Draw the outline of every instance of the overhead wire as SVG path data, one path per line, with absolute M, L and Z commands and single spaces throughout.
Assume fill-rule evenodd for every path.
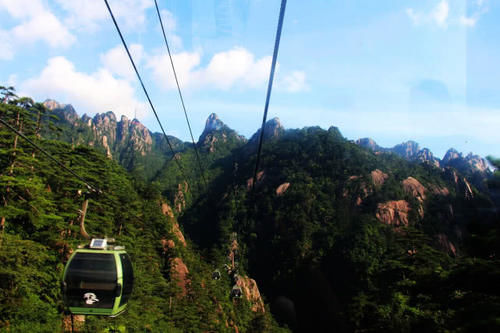
M 205 174 L 202 166 L 200 156 L 195 142 L 187 112 L 184 100 L 177 75 L 174 64 L 173 59 L 168 42 L 165 31 L 158 5 L 157 0 L 155 0 L 155 5 L 162 32 L 164 41 L 166 46 L 171 65 L 176 84 L 179 96 L 184 113 L 187 124 L 192 141 L 195 152 L 196 157 L 200 172 L 200 174 L 203 180 L 205 187 L 207 187 L 207 182 L 205 178 Z
M 18 135 L 26 141 L 32 146 L 42 153 L 58 165 L 65 170 L 70 173 L 85 184 L 89 190 L 97 193 L 101 192 L 97 187 L 91 184 L 86 180 L 71 169 L 55 158 L 49 153 L 21 132 L 8 123 L 5 119 L 0 118 L 0 122 L 4 125 L 10 130 Z
M 263 119 L 261 129 L 256 162 L 253 178 L 252 189 L 254 189 L 257 181 L 257 176 L 260 160 L 264 135 L 265 124 L 266 122 L 270 99 L 273 82 L 279 47 L 281 34 L 286 6 L 286 0 L 282 0 L 281 3 L 279 18 L 277 29 L 274 49 L 271 68 L 270 73 L 265 104 Z
M 175 153 L 172 145 L 165 131 L 154 106 L 149 95 L 141 77 L 122 34 L 117 22 L 107 0 L 104 0 L 105 3 L 118 33 L 130 61 L 132 65 L 140 83 L 142 88 L 151 108 L 160 127 L 164 137 L 173 155 L 173 158 L 177 165 L 180 171 L 183 178 L 187 181 L 187 177 L 186 177 L 183 169 L 181 164 L 175 157 Z

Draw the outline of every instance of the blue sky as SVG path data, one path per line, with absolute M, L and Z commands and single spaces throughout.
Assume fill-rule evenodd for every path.
M 462 152 L 500 156 L 500 2 L 491 0 L 384 0 L 308 1 L 288 0 L 269 117 L 279 117 L 286 129 L 318 125 L 322 127 L 337 126 L 348 139 L 371 137 L 383 146 L 391 146 L 407 140 L 415 140 L 441 157 L 450 146 Z M 119 116 L 137 117 L 154 132 L 159 130 L 123 50 L 116 32 L 102 0 L 0 0 L 0 84 L 13 84 L 20 94 L 31 96 L 38 100 L 53 98 L 62 103 L 72 103 L 80 115 L 113 111 Z M 210 113 L 214 112 L 231 127 L 248 137 L 256 131 L 261 121 L 280 2 L 275 0 L 159 0 L 195 137 L 199 136 Z M 109 0 L 167 132 L 188 141 L 189 136 L 173 79 L 152 0 Z

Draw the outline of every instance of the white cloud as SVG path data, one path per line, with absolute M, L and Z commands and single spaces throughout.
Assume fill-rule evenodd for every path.
M 105 67 L 107 69 L 114 74 L 115 74 L 130 81 L 135 79 L 136 75 L 128 57 L 125 50 L 121 44 L 105 53 L 100 56 L 100 60 Z M 129 49 L 136 65 L 140 64 L 144 56 L 144 50 L 142 45 L 138 44 L 130 44 Z
M 31 44 L 42 40 L 52 47 L 67 47 L 74 43 L 76 39 L 75 37 L 44 4 L 41 0 L 0 0 L 0 11 L 3 10 L 7 11 L 17 24 L 7 30 L 0 31 L 0 41 L 4 49 L 0 59 L 12 59 L 16 50 L 26 44 Z
M 254 55 L 245 49 L 240 47 L 236 47 L 228 51 L 218 53 L 213 56 L 206 69 L 200 71 L 203 80 L 208 84 L 212 84 L 222 89 L 228 89 L 237 84 L 242 84 L 249 87 L 255 88 L 264 83 L 268 77 L 271 64 L 271 57 L 267 56 L 260 59 L 255 59 Z
M 59 5 L 69 14 L 65 21 L 71 28 L 96 31 L 104 21 L 109 19 L 109 14 L 103 0 L 56 0 Z M 115 0 L 109 2 L 115 16 L 121 25 L 123 23 L 125 28 L 134 28 L 143 24 L 146 18 L 145 11 L 154 5 L 152 0 Z
M 4 9 L 14 18 L 18 19 L 29 18 L 34 16 L 38 13 L 42 12 L 46 10 L 43 5 L 42 1 L 38 0 L 0 0 L 0 9 Z
M 483 15 L 489 11 L 488 0 L 482 0 L 468 1 L 468 7 L 469 11 L 468 15 L 463 15 L 451 17 L 450 14 L 450 6 L 448 0 L 440 0 L 429 12 L 421 11 L 417 11 L 412 8 L 406 8 L 406 14 L 415 25 L 420 25 L 433 24 L 443 28 L 447 27 L 449 23 L 461 25 L 467 27 L 474 27 L 482 15 Z
M 190 52 L 180 52 L 182 53 L 173 54 L 173 60 L 176 72 L 182 88 L 186 88 L 194 86 L 198 86 L 201 82 L 195 80 L 198 76 L 195 69 L 200 63 L 201 55 L 199 52 L 188 53 Z M 148 58 L 146 66 L 153 72 L 153 76 L 158 84 L 165 90 L 175 89 L 176 85 L 168 55 L 165 53 L 161 55 L 155 55 Z
M 181 38 L 177 35 L 175 33 L 177 26 L 177 22 L 173 14 L 167 10 L 161 10 L 160 12 L 162 19 L 163 24 L 167 38 L 168 39 L 170 48 L 174 50 L 178 50 L 182 49 L 182 42 Z
M 293 92 L 298 92 L 307 90 L 309 88 L 308 87 L 306 83 L 306 76 L 305 72 L 301 71 L 293 71 L 293 72 L 283 78 L 283 80 L 278 83 L 278 87 L 282 87 L 285 91 L 295 93 Z
M 236 47 L 228 51 L 217 53 L 212 57 L 205 68 L 200 68 L 201 52 L 183 52 L 173 55 L 173 59 L 177 74 L 183 88 L 212 88 L 226 90 L 236 87 L 251 88 L 263 87 L 268 77 L 271 61 L 271 57 L 267 56 L 255 60 L 255 56 L 247 50 L 241 47 Z M 153 72 L 153 74 L 159 84 L 169 89 L 175 88 L 175 83 L 172 72 L 170 63 L 167 55 L 157 55 L 150 58 L 147 65 Z
M 132 118 L 136 110 L 138 114 L 138 118 L 142 118 L 147 110 L 146 105 L 135 98 L 134 89 L 127 80 L 119 79 L 115 78 L 109 70 L 102 68 L 93 73 L 89 74 L 77 71 L 73 63 L 63 57 L 60 56 L 49 59 L 47 65 L 42 71 L 39 76 L 29 79 L 21 83 L 20 91 L 25 94 L 40 100 L 47 98 L 53 98 L 62 102 L 68 102 L 74 105 L 77 110 L 81 113 L 86 112 L 91 113 L 111 110 L 118 115 L 125 115 Z
M 406 9 L 406 13 L 413 23 L 416 25 L 431 24 L 429 23 L 435 24 L 441 27 L 446 27 L 449 15 L 450 8 L 447 0 L 441 0 L 431 11 L 427 12 L 418 12 L 411 8 Z
M 33 43 L 39 40 L 43 40 L 52 47 L 67 47 L 74 43 L 76 39 L 62 24 L 53 14 L 48 11 L 43 11 L 33 16 L 28 20 L 14 27 L 11 31 L 15 41 L 26 43 Z
M 13 59 L 14 55 L 14 50 L 11 39 L 8 32 L 4 30 L 0 30 L 0 46 L 1 44 L 2 48 L 0 51 L 0 60 L 9 60 Z
M 447 1 L 446 0 L 442 0 L 434 9 L 431 14 L 431 16 L 434 20 L 439 26 L 446 26 L 446 22 L 449 14 L 449 5 Z
M 488 0 L 477 0 L 474 5 L 469 6 L 471 7 L 470 12 L 471 12 L 469 16 L 462 15 L 459 19 L 459 23 L 464 26 L 469 27 L 474 27 L 482 15 L 486 14 L 489 10 L 488 4 Z
M 460 24 L 461 24 L 464 26 L 470 27 L 474 27 L 477 21 L 477 18 L 475 17 L 471 17 L 461 16 L 459 20 Z
M 13 74 L 9 75 L 9 76 L 7 80 L 7 86 L 13 86 L 13 87 L 17 86 L 17 80 L 18 82 L 17 78 L 18 80 L 17 74 Z

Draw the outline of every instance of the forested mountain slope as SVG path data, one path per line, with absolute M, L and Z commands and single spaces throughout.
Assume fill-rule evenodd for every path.
M 138 273 L 138 286 L 131 301 L 129 313 L 112 322 L 126 327 L 163 331 L 176 328 L 187 331 L 264 331 L 280 330 L 267 310 L 263 313 L 254 285 L 255 280 L 278 322 L 300 332 L 405 331 L 462 331 L 499 329 L 500 298 L 499 225 L 499 174 L 488 171 L 479 189 L 458 164 L 444 166 L 397 153 L 370 149 L 362 144 L 346 140 L 337 128 L 322 129 L 318 126 L 286 131 L 276 118 L 266 124 L 262 161 L 255 184 L 252 178 L 256 159 L 256 135 L 247 141 L 214 115 L 210 116 L 197 144 L 202 168 L 200 172 L 193 146 L 179 142 L 174 156 L 163 150 L 134 150 L 132 169 L 120 158 L 119 137 L 92 129 L 99 119 L 112 119 L 110 114 L 95 116 L 88 127 L 82 121 L 72 128 L 61 112 L 55 125 L 63 128 L 60 137 L 65 142 L 44 140 L 44 133 L 55 139 L 54 130 L 46 123 L 37 131 L 38 104 L 26 106 L 17 101 L 1 107 L 4 116 L 90 181 L 103 186 L 103 194 L 91 198 L 87 229 L 93 234 L 114 235 L 129 249 Z M 26 145 L 13 148 L 16 136 L 2 128 L 2 174 L 4 205 L 0 210 L 5 219 L 4 241 L 34 245 L 29 258 L 36 252 L 45 253 L 32 267 L 61 267 L 65 257 L 58 244 L 66 249 L 78 244 L 77 212 L 83 199 L 77 192 L 83 185 L 52 166 Z M 40 269 L 48 275 L 37 277 L 30 269 L 18 270 L 22 258 L 6 266 L 4 274 L 13 274 L 8 283 L 24 283 L 24 288 L 31 288 L 30 280 L 49 281 L 26 294 L 9 294 L 6 299 L 14 300 L 24 308 L 32 304 L 27 295 L 52 311 L 52 319 L 44 325 L 60 324 L 61 309 L 57 275 L 54 270 Z M 216 267 L 222 272 L 229 259 L 238 262 L 239 282 L 247 294 L 241 301 L 230 300 L 228 294 L 232 284 L 227 273 L 216 283 L 210 274 Z M 3 327 L 38 321 L 37 311 L 15 311 L 6 306 L 2 311 Z M 156 158 L 153 172 L 146 177 L 138 171 L 150 154 Z M 89 318 L 85 327 L 106 327 L 110 320 Z M 32 123 L 17 121 L 15 113 L 23 109 Z M 9 288 L 2 284 L 3 293 L 21 289 Z M 97 150 L 76 143 L 94 144 Z M 103 145 L 104 140 L 109 144 L 111 156 Z M 87 142 L 82 133 L 93 133 Z M 449 156 L 448 161 L 467 158 Z
M 99 189 L 99 193 L 90 192 L 83 183 L 53 163 L 4 126 L 0 125 L 0 193 L 2 200 L 0 211 L 1 224 L 0 247 L 0 332 L 57 332 L 68 326 L 68 319 L 64 316 L 60 285 L 64 264 L 77 245 L 87 242 L 80 235 L 78 222 L 81 205 L 85 198 L 89 199 L 89 206 L 85 222 L 87 231 L 94 237 L 115 237 L 118 244 L 125 246 L 132 259 L 135 273 L 135 287 L 126 314 L 114 319 L 86 316 L 84 323 L 77 321 L 76 326 L 82 332 L 106 332 L 111 328 L 126 332 L 275 331 L 280 330 L 263 304 L 255 282 L 242 273 L 237 283 L 243 286 L 243 297 L 237 300 L 230 297 L 233 280 L 223 269 L 224 261 L 217 267 L 200 255 L 191 242 L 185 240 L 170 204 L 155 187 L 131 176 L 115 161 L 91 147 L 44 139 L 45 124 L 39 120 L 44 110 L 43 106 L 28 99 L 13 99 L 0 105 L 0 117 L 25 134 L 52 155 Z M 223 273 L 220 280 L 212 280 L 212 273 L 218 267 Z M 228 249 L 230 240 L 225 239 Z

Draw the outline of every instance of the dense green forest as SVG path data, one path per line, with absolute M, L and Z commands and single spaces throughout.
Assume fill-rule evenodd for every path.
M 61 141 L 44 139 L 41 134 L 49 124 L 39 120 L 47 110 L 39 103 L 34 103 L 31 99 L 12 96 L 7 103 L 0 104 L 0 116 L 90 183 L 95 185 L 101 192 L 96 194 L 89 191 L 83 183 L 53 163 L 4 126 L 0 126 L 0 175 L 2 204 L 0 208 L 1 225 L 0 252 L 0 332 L 57 332 L 63 330 L 64 313 L 60 285 L 64 265 L 73 249 L 86 241 L 80 236 L 78 222 L 79 210 L 85 198 L 89 199 L 89 207 L 86 218 L 86 230 L 95 237 L 113 236 L 120 245 L 125 246 L 133 261 L 135 276 L 135 287 L 126 314 L 113 319 L 98 317 L 87 317 L 81 331 L 90 332 L 108 332 L 110 328 L 130 332 L 153 332 L 248 331 L 281 331 L 268 312 L 252 311 L 252 304 L 244 298 L 230 299 L 231 278 L 225 273 L 220 280 L 212 280 L 213 264 L 202 257 L 195 245 L 189 242 L 184 246 L 175 233 L 176 216 L 161 213 L 166 202 L 157 186 L 133 178 L 123 167 L 100 152 L 87 146 L 73 146 Z M 171 262 L 180 263 L 190 269 L 186 276 L 176 274 Z M 180 284 L 178 278 L 186 279 Z
M 425 163 L 410 162 L 392 153 L 376 154 L 345 139 L 335 126 L 327 130 L 315 127 L 280 132 L 265 142 L 258 179 L 252 187 L 252 177 L 255 164 L 255 141 L 243 140 L 227 126 L 220 125 L 203 134 L 198 143 L 202 167 L 200 172 L 192 145 L 177 142 L 175 156 L 158 148 L 151 157 L 130 151 L 128 155 L 108 157 L 102 149 L 81 144 L 76 140 L 85 130 L 72 134 L 72 127 L 38 103 L 11 95 L 12 90 L 4 89 L 5 103 L 0 104 L 0 116 L 103 192 L 90 194 L 82 182 L 63 171 L 6 128 L 0 125 L 1 237 L 0 242 L 0 331 L 13 332 L 37 331 L 52 332 L 62 331 L 64 315 L 60 287 L 62 270 L 71 250 L 84 241 L 79 234 L 78 213 L 85 198 L 90 202 L 86 219 L 87 231 L 94 236 L 114 236 L 131 254 L 136 276 L 135 288 L 126 313 L 116 319 L 87 317 L 82 331 L 105 332 L 112 328 L 134 332 L 180 332 L 223 331 L 256 332 L 293 330 L 300 332 L 439 332 L 498 331 L 500 327 L 500 222 L 498 214 L 500 203 L 500 175 L 498 171 L 483 181 L 485 190 L 478 190 L 457 169 L 436 167 Z M 224 272 L 230 240 L 238 238 L 238 274 L 255 279 L 266 304 L 265 311 L 255 311 L 255 300 L 230 298 L 231 278 Z M 189 270 L 182 284 L 171 265 L 180 259 Z M 223 272 L 221 280 L 211 279 L 214 268 Z M 187 239 L 185 246 L 178 232 L 179 224 Z M 500 162 L 492 158 L 491 162 L 499 168 Z

